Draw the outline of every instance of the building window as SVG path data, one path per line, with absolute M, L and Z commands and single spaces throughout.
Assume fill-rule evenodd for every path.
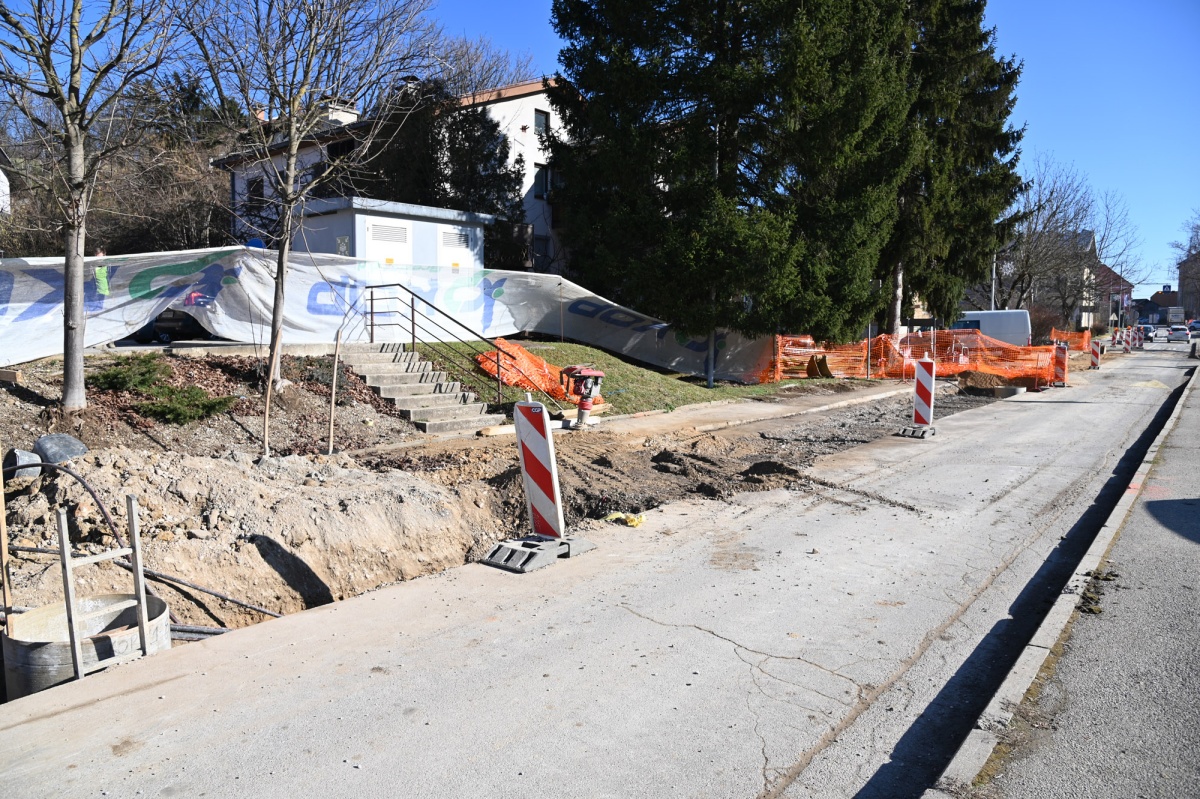
M 545 111 L 535 110 L 534 115 L 534 126 L 535 132 L 539 137 L 548 134 L 549 130 L 549 113 Z
M 549 271 L 551 262 L 551 241 L 549 236 L 533 236 L 533 263 L 534 271 L 541 272 L 545 272 Z
M 247 210 L 253 212 L 262 210 L 265 206 L 265 193 L 264 180 L 261 176 L 250 179 L 247 183 L 246 204 Z
M 538 199 L 545 199 L 549 185 L 549 170 L 547 165 L 543 164 L 535 164 L 534 186 L 533 184 L 534 197 Z

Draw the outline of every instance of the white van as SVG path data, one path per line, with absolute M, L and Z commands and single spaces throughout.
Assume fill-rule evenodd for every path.
M 998 310 L 996 311 L 968 311 L 963 313 L 959 319 L 951 325 L 951 329 L 975 329 L 987 336 L 1018 346 L 1031 346 L 1031 325 L 1028 310 Z

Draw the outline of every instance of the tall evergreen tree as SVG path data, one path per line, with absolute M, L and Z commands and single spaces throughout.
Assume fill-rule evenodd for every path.
M 627 0 L 555 0 L 552 20 L 567 45 L 560 55 L 564 71 L 550 95 L 565 124 L 551 143 L 566 220 L 564 233 L 577 275 L 592 287 L 630 305 L 668 320 L 687 333 L 706 334 L 719 325 L 755 335 L 787 327 L 840 338 L 859 328 L 875 302 L 869 289 L 879 250 L 894 218 L 897 177 L 906 165 L 895 145 L 908 107 L 905 18 L 900 0 L 795 2 L 787 0 L 665 0 L 649 15 Z
M 916 156 L 898 197 L 899 218 L 880 261 L 880 276 L 892 287 L 887 327 L 894 332 L 916 295 L 940 319 L 954 319 L 967 287 L 987 277 L 995 251 L 1007 240 L 1018 218 L 1006 214 L 1023 186 L 1016 170 L 1023 131 L 1009 126 L 1021 64 L 996 55 L 994 31 L 982 27 L 986 0 L 919 0 L 913 4 L 914 41 L 911 86 L 915 94 L 901 146 Z

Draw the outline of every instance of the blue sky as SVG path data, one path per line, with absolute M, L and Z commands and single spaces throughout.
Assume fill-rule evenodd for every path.
M 1183 238 L 1182 226 L 1200 206 L 1200 2 L 1193 0 L 991 0 L 986 21 L 996 28 L 999 51 L 1025 61 L 1013 123 L 1026 126 L 1022 160 L 1031 163 L 1036 154 L 1048 155 L 1086 176 L 1096 192 L 1115 191 L 1124 198 L 1142 241 L 1140 253 L 1145 278 L 1135 296 L 1147 296 L 1166 282 L 1175 285 L 1174 255 L 1168 243 Z M 502 48 L 532 54 L 537 70 L 553 73 L 561 44 L 550 24 L 550 0 L 500 4 L 478 0 L 442 0 L 435 11 L 449 34 L 485 35 Z

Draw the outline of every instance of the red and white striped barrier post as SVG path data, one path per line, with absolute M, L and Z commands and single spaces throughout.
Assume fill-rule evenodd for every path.
M 517 402 L 514 407 L 514 421 L 527 508 L 534 535 L 556 538 L 562 538 L 565 525 L 563 518 L 555 453 L 549 417 L 544 406 L 537 402 Z
M 1136 331 L 1135 345 L 1137 349 L 1144 349 L 1144 337 L 1145 333 L 1143 328 L 1139 326 Z
M 1122 354 L 1131 354 L 1131 346 L 1132 330 L 1124 330 L 1122 337 Z
M 1101 345 L 1100 341 L 1094 339 L 1091 343 L 1091 351 L 1090 356 L 1091 360 L 1089 368 L 1093 370 L 1100 370 L 1100 361 Z
M 524 401 L 514 405 L 514 421 L 527 508 L 532 528 L 533 536 L 497 544 L 482 562 L 507 570 L 522 573 L 551 564 L 560 558 L 571 557 L 593 549 L 595 545 L 582 539 L 566 538 L 551 422 L 545 406 L 538 402 Z
M 936 362 L 927 355 L 914 363 L 915 369 L 913 413 L 913 426 L 900 431 L 901 435 L 924 438 L 936 433 L 933 423 Z
M 1060 342 L 1055 346 L 1054 369 L 1055 378 L 1054 385 L 1060 387 L 1065 387 L 1067 384 L 1068 366 L 1068 345 L 1064 342 Z

